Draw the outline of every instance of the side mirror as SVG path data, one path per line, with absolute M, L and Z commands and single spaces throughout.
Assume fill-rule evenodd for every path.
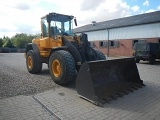
M 77 21 L 75 17 L 74 20 L 75 26 L 77 26 Z

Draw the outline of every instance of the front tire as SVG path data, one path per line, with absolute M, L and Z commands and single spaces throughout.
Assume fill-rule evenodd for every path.
M 42 61 L 41 63 L 39 59 L 38 61 L 38 57 L 37 59 L 36 54 L 33 50 L 29 50 L 27 53 L 26 58 L 26 62 L 27 68 L 29 73 L 36 74 L 41 72 L 42 68 Z
M 75 79 L 76 73 L 76 68 L 74 59 L 70 53 L 66 51 L 62 50 L 58 50 L 60 51 L 56 51 L 52 53 L 49 59 L 49 68 L 50 74 L 54 82 L 60 85 L 66 84 Z

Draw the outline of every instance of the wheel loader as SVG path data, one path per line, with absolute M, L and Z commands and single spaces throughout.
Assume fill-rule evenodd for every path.
M 101 52 L 92 48 L 88 40 L 87 34 L 83 33 L 77 35 L 73 33 L 73 24 L 77 25 L 77 22 L 74 16 L 65 15 L 56 13 L 50 13 L 41 18 L 41 38 L 36 38 L 32 40 L 32 43 L 30 43 L 26 46 L 26 50 L 25 54 L 26 58 L 26 65 L 29 73 L 36 74 L 40 73 L 42 69 L 42 63 L 47 63 L 51 77 L 55 83 L 60 85 L 69 84 L 71 81 L 76 80 L 76 87 L 78 95 L 83 98 L 97 105 L 101 105 L 107 101 L 111 98 L 115 98 L 115 96 L 120 96 L 129 91 L 133 91 L 133 90 L 144 86 L 143 82 L 140 78 L 134 58 L 126 58 L 110 60 L 106 60 L 105 55 Z

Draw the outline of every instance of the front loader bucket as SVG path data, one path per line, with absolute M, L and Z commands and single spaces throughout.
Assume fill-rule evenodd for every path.
M 128 93 L 128 91 L 132 91 L 137 88 L 140 87 L 144 86 L 143 82 L 140 78 L 136 64 L 134 58 L 124 58 L 122 59 L 118 59 L 102 61 L 95 61 L 87 62 L 83 63 L 79 71 L 79 73 L 76 79 L 76 88 L 79 95 L 84 98 L 92 102 L 97 105 L 100 105 L 104 103 L 112 98 L 123 95 L 123 93 Z

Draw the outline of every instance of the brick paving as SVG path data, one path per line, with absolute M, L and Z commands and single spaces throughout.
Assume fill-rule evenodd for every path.
M 17 97 L 13 97 L 4 99 L 0 99 L 0 120 L 54 120 L 52 119 L 57 120 L 57 118 L 49 113 L 46 109 L 42 108 L 42 106 L 35 101 L 31 96 L 15 96 Z

